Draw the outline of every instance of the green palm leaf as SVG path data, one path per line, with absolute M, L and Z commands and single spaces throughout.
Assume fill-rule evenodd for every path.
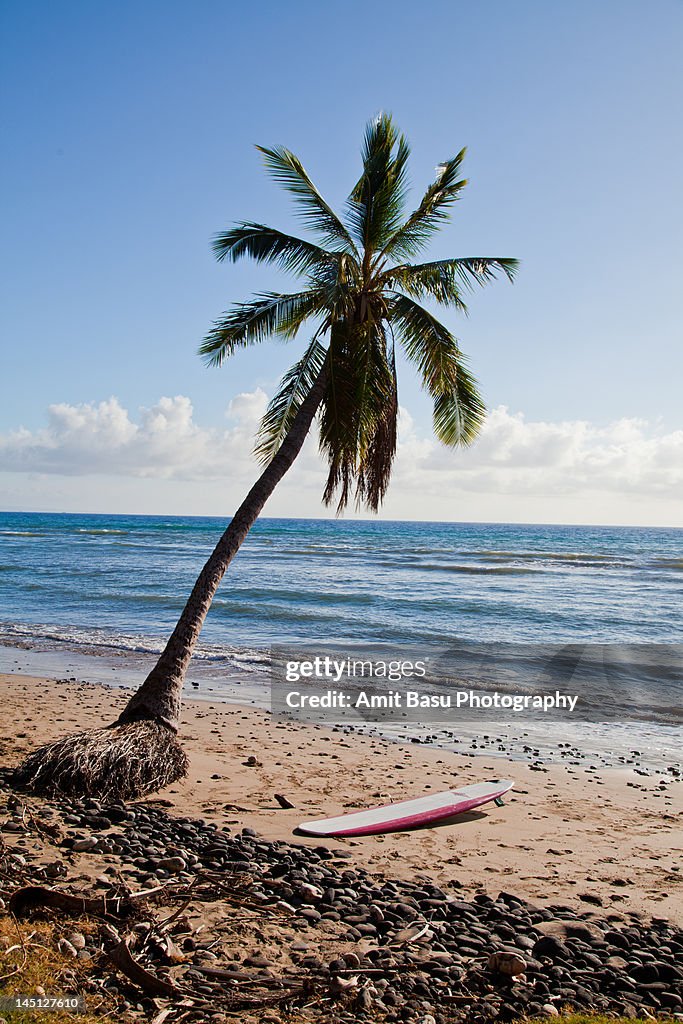
M 423 299 L 429 295 L 442 305 L 453 306 L 466 314 L 467 308 L 462 297 L 462 289 L 470 290 L 476 285 L 484 285 L 494 280 L 501 271 L 511 282 L 518 267 L 518 260 L 502 258 L 477 257 L 448 259 L 420 264 L 403 264 L 382 272 L 378 283 L 388 288 L 399 288 L 414 298 Z
M 436 178 L 426 191 L 418 207 L 388 241 L 383 249 L 382 255 L 396 258 L 413 256 L 422 249 L 429 240 L 450 216 L 452 207 L 459 197 L 460 193 L 467 183 L 466 179 L 459 177 L 461 166 L 466 152 L 463 148 L 455 157 L 439 165 Z
M 312 290 L 288 294 L 266 293 L 251 302 L 239 304 L 214 323 L 199 350 L 210 366 L 218 366 L 237 349 L 257 344 L 274 335 L 279 335 L 287 339 L 293 338 L 304 321 L 321 311 L 320 293 Z
M 321 411 L 321 448 L 327 458 L 329 471 L 323 500 L 329 505 L 338 494 L 338 512 L 348 504 L 355 483 L 356 504 L 376 509 L 386 489 L 395 452 L 396 420 L 398 409 L 394 360 L 388 356 L 385 329 L 381 322 L 368 321 L 364 324 L 336 330 L 333 334 L 330 349 L 330 371 Z
M 328 475 L 323 495 L 324 504 L 330 504 L 339 490 L 338 512 L 346 506 L 350 498 L 357 460 L 357 416 L 359 412 L 355 405 L 357 367 L 354 361 L 351 339 L 352 328 L 348 321 L 341 319 L 332 324 L 330 335 L 328 376 L 320 414 L 320 449 L 328 462 Z
M 363 172 L 352 192 L 347 203 L 347 218 L 351 226 L 351 232 L 364 249 L 366 258 L 379 249 L 399 228 L 405 204 L 407 162 L 410 152 L 409 147 L 404 137 L 398 133 L 389 115 L 381 115 L 368 125 L 362 154 L 363 162 Z
M 443 392 L 434 396 L 433 424 L 436 435 L 447 446 L 466 446 L 472 443 L 478 435 L 485 420 L 486 410 L 476 381 L 464 364 L 464 355 L 458 352 L 453 380 Z
M 485 408 L 475 380 L 466 368 L 464 354 L 460 351 L 457 341 L 443 324 L 425 309 L 405 296 L 396 295 L 391 307 L 391 319 L 402 340 L 406 353 L 419 369 L 425 388 L 434 400 L 434 429 L 441 442 L 452 446 L 471 443 L 479 432 L 485 416 Z
M 424 385 L 431 392 L 448 382 L 453 357 L 459 353 L 457 341 L 443 324 L 427 310 L 408 297 L 395 293 L 390 306 L 390 314 L 392 325 L 398 334 L 408 357 L 417 367 L 422 377 Z
M 233 263 L 243 257 L 249 257 L 258 262 L 273 262 L 286 271 L 296 274 L 303 274 L 313 271 L 334 268 L 337 264 L 335 256 L 311 242 L 292 236 L 261 224 L 250 222 L 242 222 L 215 236 L 212 246 L 214 254 L 219 262 L 229 258 Z
M 263 463 L 270 462 L 285 438 L 303 401 L 321 372 L 327 353 L 326 349 L 315 336 L 312 340 L 301 359 L 290 368 L 284 376 L 261 421 L 254 450 L 259 461 Z
M 357 475 L 356 502 L 357 506 L 363 504 L 371 510 L 377 512 L 384 498 L 389 484 L 397 446 L 398 424 L 398 389 L 394 348 L 393 344 L 386 363 L 387 372 L 383 385 L 380 400 L 366 447 L 359 460 Z
M 354 253 L 355 247 L 347 229 L 313 184 L 301 162 L 296 156 L 284 147 L 269 148 L 258 146 L 256 147 L 264 156 L 264 162 L 272 177 L 293 194 L 303 220 L 309 228 L 322 236 L 326 243 L 341 247 L 343 251 Z
M 458 276 L 465 287 L 472 288 L 476 285 L 482 286 L 495 280 L 499 272 L 503 274 L 512 282 L 519 267 L 519 261 L 512 258 L 470 257 L 443 261 L 452 264 L 454 273 Z
M 467 313 L 467 308 L 462 296 L 459 277 L 453 265 L 457 260 L 446 260 L 416 265 L 402 264 L 382 273 L 379 280 L 381 285 L 389 289 L 398 289 L 415 299 L 423 300 L 428 297 L 435 299 L 439 304 L 456 307 L 461 313 Z

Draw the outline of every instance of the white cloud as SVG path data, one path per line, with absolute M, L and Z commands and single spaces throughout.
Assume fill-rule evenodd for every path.
M 673 523 L 683 495 L 683 430 L 664 433 L 641 419 L 621 419 L 600 427 L 587 421 L 544 422 L 531 420 L 502 406 L 491 411 L 478 442 L 469 449 L 453 451 L 417 431 L 408 411 L 401 409 L 399 453 L 385 514 L 398 518 L 488 519 L 542 521 Z M 236 395 L 227 408 L 228 427 L 220 429 L 198 424 L 189 397 L 165 397 L 134 416 L 115 399 L 80 405 L 57 404 L 49 407 L 46 428 L 34 431 L 19 429 L 0 437 L 0 470 L 11 475 L 12 494 L 55 494 L 55 503 L 61 505 L 65 478 L 82 478 L 81 489 L 71 487 L 73 495 L 93 493 L 89 478 L 102 480 L 99 495 L 122 494 L 135 507 L 135 493 L 154 511 L 152 495 L 164 495 L 164 511 L 220 513 L 240 499 L 258 471 L 251 454 L 255 428 L 268 402 L 262 389 Z M 270 514 L 320 514 L 319 498 L 325 477 L 313 436 L 279 491 Z M 183 485 L 188 481 L 202 481 L 201 492 Z M 31 476 L 32 486 L 23 489 L 20 480 Z M 142 483 L 156 481 L 153 492 Z
M 226 414 L 230 419 L 235 420 L 247 426 L 252 426 L 256 429 L 266 409 L 269 396 L 258 386 L 255 391 L 240 393 L 230 401 Z
M 265 394 L 258 392 L 251 396 L 239 395 L 231 405 L 232 428 L 220 431 L 199 426 L 195 421 L 192 403 L 186 396 L 162 397 L 152 408 L 141 408 L 137 423 L 115 398 L 100 402 L 77 405 L 58 404 L 48 407 L 48 428 L 34 432 L 19 430 L 0 438 L 0 467 L 7 470 L 76 476 L 97 473 L 105 474 L 193 479 L 222 475 L 231 461 L 247 463 L 255 419 L 254 410 L 265 401 Z
M 478 441 L 469 448 L 455 453 L 432 440 L 426 442 L 411 435 L 406 439 L 397 459 L 397 472 L 407 482 L 412 481 L 428 491 L 443 488 L 447 478 L 458 488 L 478 492 L 557 494 L 580 493 L 592 490 L 651 493 L 655 491 L 674 497 L 683 497 L 683 429 L 663 435 L 652 429 L 645 420 L 622 419 L 600 427 L 585 421 L 548 422 L 527 420 L 522 413 L 512 413 L 503 405 L 490 412 Z

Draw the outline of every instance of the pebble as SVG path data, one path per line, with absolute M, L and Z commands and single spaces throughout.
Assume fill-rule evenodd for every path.
M 169 857 L 161 859 L 157 863 L 158 868 L 167 871 L 175 873 L 186 870 L 187 864 L 183 858 L 178 856 L 179 857 Z
M 562 940 L 552 935 L 543 935 L 535 944 L 532 950 L 532 954 L 534 958 L 548 958 L 552 960 L 563 960 L 567 961 L 571 958 L 571 954 L 568 948 Z
M 98 840 L 94 837 L 87 837 L 74 840 L 71 848 L 75 852 L 86 852 L 94 850 L 98 844 Z
M 489 958 L 487 964 L 490 971 L 512 977 L 523 974 L 527 967 L 527 961 L 515 953 L 504 951 L 493 953 Z

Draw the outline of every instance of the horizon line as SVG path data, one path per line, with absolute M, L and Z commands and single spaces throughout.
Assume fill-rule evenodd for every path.
M 504 520 L 485 519 L 479 520 L 405 519 L 366 518 L 355 516 L 348 518 L 341 516 L 318 517 L 314 516 L 269 516 L 261 515 L 256 521 L 255 525 L 262 521 L 279 521 L 329 523 L 354 523 L 423 524 L 465 526 L 520 526 L 537 527 L 619 529 L 683 531 L 683 526 L 669 525 L 650 525 L 627 523 L 563 522 Z M 224 521 L 227 525 L 231 520 L 233 515 L 160 513 L 106 512 L 12 509 L 0 509 L 0 515 L 28 515 L 83 516 L 125 518 L 172 519 L 207 519 Z

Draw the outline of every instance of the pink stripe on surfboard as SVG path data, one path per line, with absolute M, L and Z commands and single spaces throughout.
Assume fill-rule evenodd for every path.
M 511 781 L 506 780 L 501 782 L 464 787 L 463 790 L 449 791 L 443 794 L 432 794 L 427 797 L 406 801 L 393 805 L 380 806 L 333 818 L 304 823 L 299 826 L 300 830 L 309 834 L 321 836 L 359 836 L 401 831 L 439 822 L 469 811 L 502 796 L 514 786 Z M 424 800 L 437 801 L 439 796 L 452 797 L 451 801 L 440 806 L 405 814 L 406 804 L 416 804 Z M 358 818 L 364 818 L 377 812 L 378 818 L 365 824 L 358 824 Z M 466 797 L 467 790 L 485 789 L 486 792 Z M 381 817 L 392 809 L 396 812 L 394 817 Z M 462 794 L 458 800 L 458 793 Z

